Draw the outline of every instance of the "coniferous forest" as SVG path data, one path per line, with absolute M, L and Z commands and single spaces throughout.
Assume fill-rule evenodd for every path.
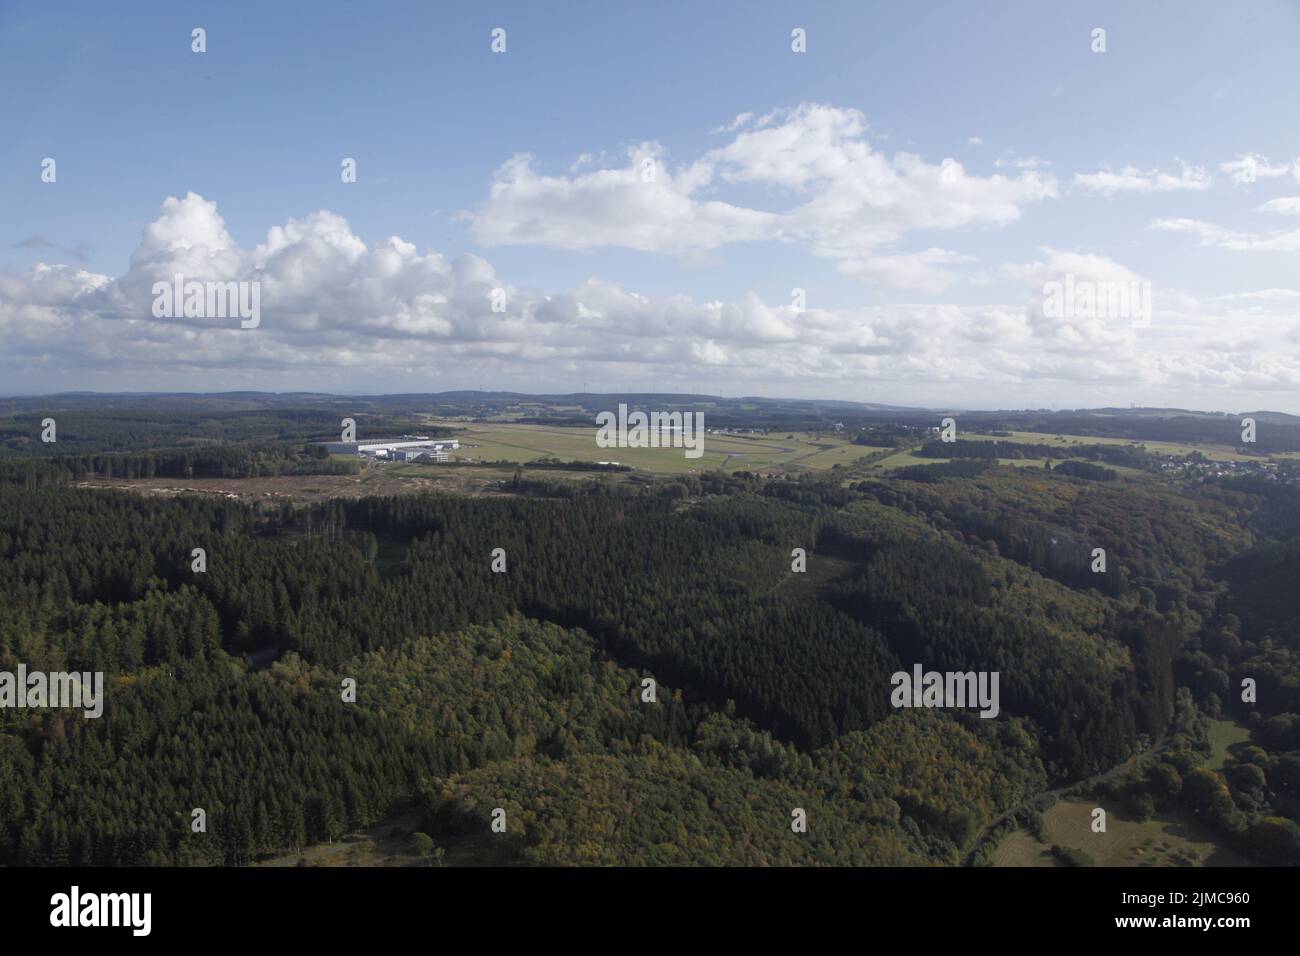
M 197 495 L 162 497 L 77 487 L 75 459 L 39 475 L 8 462 L 0 488 L 0 668 L 105 673 L 103 718 L 60 709 L 0 709 L 0 862 L 11 865 L 245 864 L 334 840 L 413 807 L 433 845 L 487 863 L 952 865 L 985 860 L 988 827 L 1145 754 L 1139 770 L 1094 787 L 1119 807 L 1194 813 L 1232 851 L 1258 862 L 1300 864 L 1300 609 L 1295 600 L 1300 494 L 1294 486 L 1242 479 L 1190 486 L 1081 468 L 982 468 L 845 479 L 837 472 L 774 480 L 743 472 L 665 476 L 639 484 L 598 477 L 548 484 L 517 475 L 490 495 L 430 494 L 251 503 Z M 891 705 L 891 675 L 920 663 L 936 671 L 998 671 L 1001 713 L 993 720 L 963 709 L 900 709 Z M 1208 720 L 1231 719 L 1250 728 L 1250 746 L 1221 769 L 1208 769 Z M 1089 568 L 1095 547 L 1109 555 L 1105 574 Z M 809 821 L 805 832 L 791 832 L 793 809 Z

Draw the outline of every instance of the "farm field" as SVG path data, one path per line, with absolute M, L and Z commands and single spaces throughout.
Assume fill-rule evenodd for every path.
M 1012 432 L 1007 435 L 995 435 L 973 431 L 959 432 L 959 438 L 976 441 L 994 440 L 1007 443 L 1051 445 L 1067 451 L 1071 446 L 1095 444 L 1118 445 L 1141 445 L 1152 454 L 1185 456 L 1198 451 L 1207 458 L 1220 461 L 1260 460 L 1255 456 L 1244 455 L 1229 446 L 1221 445 L 1165 442 L 1157 441 L 1135 442 L 1126 439 L 1027 432 Z M 952 460 L 947 458 L 929 458 L 918 456 L 911 450 L 904 450 L 873 463 L 871 470 L 875 472 L 892 472 L 908 466 L 940 463 Z M 998 458 L 999 464 L 1020 467 L 1044 468 L 1045 458 Z M 1121 474 L 1135 475 L 1144 474 L 1139 470 L 1106 463 L 1106 467 Z M 1291 457 L 1290 452 L 1274 457 Z
M 906 467 L 918 465 L 931 465 L 951 461 L 949 458 L 935 458 L 918 456 L 912 450 L 905 450 L 881 459 L 870 466 L 871 470 L 875 472 L 893 472 Z M 1042 469 L 1046 459 L 1038 458 L 1015 459 L 999 458 L 997 464 L 1019 467 L 1028 467 Z
M 1103 444 L 1110 445 L 1142 445 L 1152 454 L 1185 456 L 1197 451 L 1211 459 L 1225 461 L 1257 460 L 1257 456 L 1244 455 L 1231 446 L 1223 445 L 1184 443 L 1157 441 L 1135 441 L 1124 438 L 1097 437 L 1013 431 L 1008 435 L 995 436 L 969 431 L 958 436 L 975 440 L 992 440 L 1032 444 L 1052 445 L 1067 448 L 1071 445 Z
M 1064 799 L 1043 813 L 1046 844 L 1021 828 L 1012 832 L 1000 842 L 992 857 L 993 866 L 1059 866 L 1050 849 L 1053 844 L 1080 850 L 1088 854 L 1094 865 L 1106 867 L 1191 865 L 1224 866 L 1247 865 L 1247 861 L 1218 844 L 1213 834 L 1189 813 L 1181 812 L 1162 815 L 1143 822 L 1126 819 L 1113 810 L 1108 812 L 1106 833 L 1095 833 L 1091 831 L 1092 813 L 1096 802 Z

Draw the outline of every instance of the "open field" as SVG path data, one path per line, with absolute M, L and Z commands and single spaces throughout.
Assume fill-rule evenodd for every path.
M 926 458 L 917 456 L 910 452 L 902 452 L 883 459 L 870 466 L 870 471 L 875 474 L 884 474 L 891 473 L 912 465 L 932 465 L 956 460 L 949 458 Z M 1049 459 L 1039 458 L 1026 458 L 1022 459 L 998 458 L 997 465 L 1042 470 Z M 1132 477 L 1147 477 L 1150 473 L 1142 470 L 1109 463 L 1101 463 L 1106 468 L 1120 475 Z M 1053 467 L 1067 459 L 1050 459 Z
M 414 807 L 400 808 L 372 827 L 348 834 L 333 842 L 318 842 L 302 847 L 299 852 L 279 854 L 250 864 L 255 867 L 290 867 L 297 866 L 320 867 L 402 867 L 439 865 L 452 866 L 474 866 L 492 859 L 491 836 L 483 835 L 462 837 L 449 844 L 441 844 L 442 856 L 438 860 L 419 857 L 412 845 L 412 836 L 420 827 L 422 814 Z
M 348 834 L 336 841 L 314 843 L 304 847 L 297 853 L 286 853 L 252 863 L 254 867 L 322 866 L 327 867 L 350 866 L 387 866 L 416 865 L 420 863 L 410 846 L 411 834 L 419 827 L 419 814 L 411 809 L 393 815 L 367 830 Z
M 1249 862 L 1218 844 L 1216 837 L 1189 813 L 1182 811 L 1160 815 L 1144 822 L 1125 818 L 1113 808 L 1108 808 L 1106 833 L 1095 833 L 1091 831 L 1093 801 L 1065 800 L 1057 803 L 1043 814 L 1046 844 L 1022 829 L 1012 832 L 1001 841 L 991 857 L 993 866 L 1060 866 L 1050 851 L 1053 844 L 1080 850 L 1088 854 L 1096 866 L 1116 867 L 1137 866 L 1145 867 L 1178 865 L 1245 866 Z
M 1212 751 L 1207 767 L 1213 770 L 1221 770 L 1225 766 L 1227 758 L 1240 746 L 1248 744 L 1250 737 L 1250 728 L 1231 720 L 1210 720 L 1208 733 Z
M 1226 445 L 1181 443 L 1157 441 L 1136 441 L 1124 438 L 1097 437 L 1013 431 L 1008 435 L 991 435 L 968 431 L 958 437 L 974 440 L 988 440 L 1057 446 L 1065 449 L 1072 445 L 1142 445 L 1151 454 L 1184 456 L 1198 451 L 1208 458 L 1224 461 L 1259 460 L 1257 456 L 1244 455 L 1234 448 Z
M 881 472 L 893 472 L 906 467 L 918 465 L 932 465 L 951 461 L 951 458 L 940 458 L 922 457 L 909 450 L 904 450 L 881 459 L 870 466 L 872 471 Z M 1015 459 L 1001 458 L 996 461 L 1002 465 L 1043 469 L 1046 459 L 1038 458 Z
M 244 501 L 319 501 L 335 498 L 407 494 L 441 490 L 463 494 L 484 493 L 501 478 L 509 478 L 513 471 L 502 469 L 441 469 L 431 466 L 381 465 L 358 475 L 318 475 L 247 478 L 179 478 L 119 479 L 90 478 L 77 482 L 77 488 L 129 490 L 150 497 L 172 497 L 184 494 L 209 495 Z
M 1018 431 L 1003 435 L 995 435 L 974 431 L 959 432 L 959 438 L 974 441 L 995 441 L 1020 444 L 1037 444 L 1058 447 L 1065 453 L 1071 446 L 1092 445 L 1140 445 L 1152 454 L 1186 456 L 1198 451 L 1207 458 L 1220 461 L 1260 460 L 1257 456 L 1244 455 L 1232 447 L 1223 445 L 1180 443 L 1153 441 L 1135 442 L 1128 439 L 1053 434 Z M 952 460 L 947 458 L 923 458 L 908 449 L 876 461 L 871 467 L 872 472 L 890 472 L 913 465 L 933 464 Z M 1044 468 L 1045 458 L 999 458 L 997 463 L 1010 466 Z M 1138 470 L 1108 463 L 1102 463 L 1108 468 L 1121 474 L 1136 475 L 1145 473 Z M 1289 453 L 1276 457 L 1291 457 Z
M 508 462 L 498 467 L 485 466 L 463 467 L 418 463 L 378 462 L 356 475 L 318 475 L 251 478 L 215 478 L 87 479 L 78 483 L 80 487 L 124 489 L 151 496 L 212 495 L 248 501 L 279 500 L 316 501 L 332 498 L 444 491 L 462 494 L 481 494 L 499 490 L 500 483 L 513 477 L 519 464 L 550 458 L 566 461 L 614 461 L 644 472 L 667 475 L 716 470 L 730 471 L 757 470 L 769 473 L 795 473 L 806 470 L 825 470 L 850 463 L 884 449 L 857 445 L 833 436 L 799 432 L 767 436 L 703 435 L 703 455 L 686 459 L 683 448 L 607 449 L 596 446 L 596 429 L 504 423 L 474 423 L 445 420 L 429 423 L 452 427 L 463 446 L 451 455 L 456 462 Z M 597 476 L 614 481 L 626 480 L 629 473 L 538 469 L 527 473 L 533 477 L 581 481 Z
M 508 423 L 469 423 L 431 420 L 431 424 L 452 427 L 463 447 L 451 457 L 461 461 L 508 461 L 521 463 L 552 457 L 567 461 L 611 461 L 660 474 L 678 474 L 713 470 L 734 471 L 765 469 L 788 471 L 829 469 L 837 464 L 845 465 L 882 449 L 852 444 L 843 438 L 800 432 L 750 436 L 707 434 L 702 439 L 703 454 L 697 458 L 687 458 L 682 448 L 600 448 L 596 443 L 597 429 Z

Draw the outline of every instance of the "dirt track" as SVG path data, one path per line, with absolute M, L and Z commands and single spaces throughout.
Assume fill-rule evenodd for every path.
M 467 469 L 443 472 L 431 477 L 388 474 L 377 470 L 359 475 L 282 476 L 258 478 L 214 478 L 88 479 L 75 483 L 79 488 L 125 490 L 148 496 L 171 497 L 186 494 L 212 495 L 240 501 L 319 501 L 334 498 L 408 494 L 442 490 L 462 494 L 484 494 L 493 486 L 494 477 L 475 475 Z

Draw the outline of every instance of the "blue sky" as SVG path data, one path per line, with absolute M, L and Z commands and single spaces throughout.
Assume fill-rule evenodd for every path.
M 670 388 L 704 381 L 733 392 L 972 405 L 1145 403 L 1300 409 L 1300 272 L 1299 218 L 1283 200 L 1300 196 L 1300 5 L 1289 3 L 840 3 L 484 4 L 9 3 L 0 9 L 0 287 L 0 367 L 14 392 L 60 387 L 423 390 L 489 382 L 503 388 L 568 390 L 586 381 Z M 266 321 L 258 328 L 159 326 L 135 290 L 194 247 L 191 228 L 229 246 L 211 278 L 263 280 Z M 1054 326 L 1041 314 L 1042 282 L 1067 274 L 1081 281 L 1150 281 L 1156 305 L 1149 324 L 1086 316 Z M 644 206 L 596 174 L 631 170 L 650 154 L 664 190 Z M 777 130 L 801 142 L 799 170 L 772 172 L 762 135 Z M 926 184 L 946 159 L 960 164 L 960 195 L 935 202 Z M 508 316 L 478 311 L 479 286 L 510 289 Z M 259 256 L 270 228 L 328 213 Z M 374 254 L 392 236 L 412 246 L 394 272 Z M 357 159 L 358 182 L 340 182 L 341 158 Z M 150 240 L 145 228 L 195 193 Z M 507 29 L 507 52 L 490 52 L 492 28 Z M 323 276 L 311 289 L 288 278 L 305 268 Z M 207 30 L 207 53 L 191 52 L 190 30 Z M 42 158 L 57 160 L 57 183 L 40 181 Z M 789 312 L 792 288 L 806 290 L 807 312 Z M 792 28 L 807 30 L 807 53 L 791 52 Z M 1106 52 L 1091 50 L 1095 27 L 1106 29 Z

